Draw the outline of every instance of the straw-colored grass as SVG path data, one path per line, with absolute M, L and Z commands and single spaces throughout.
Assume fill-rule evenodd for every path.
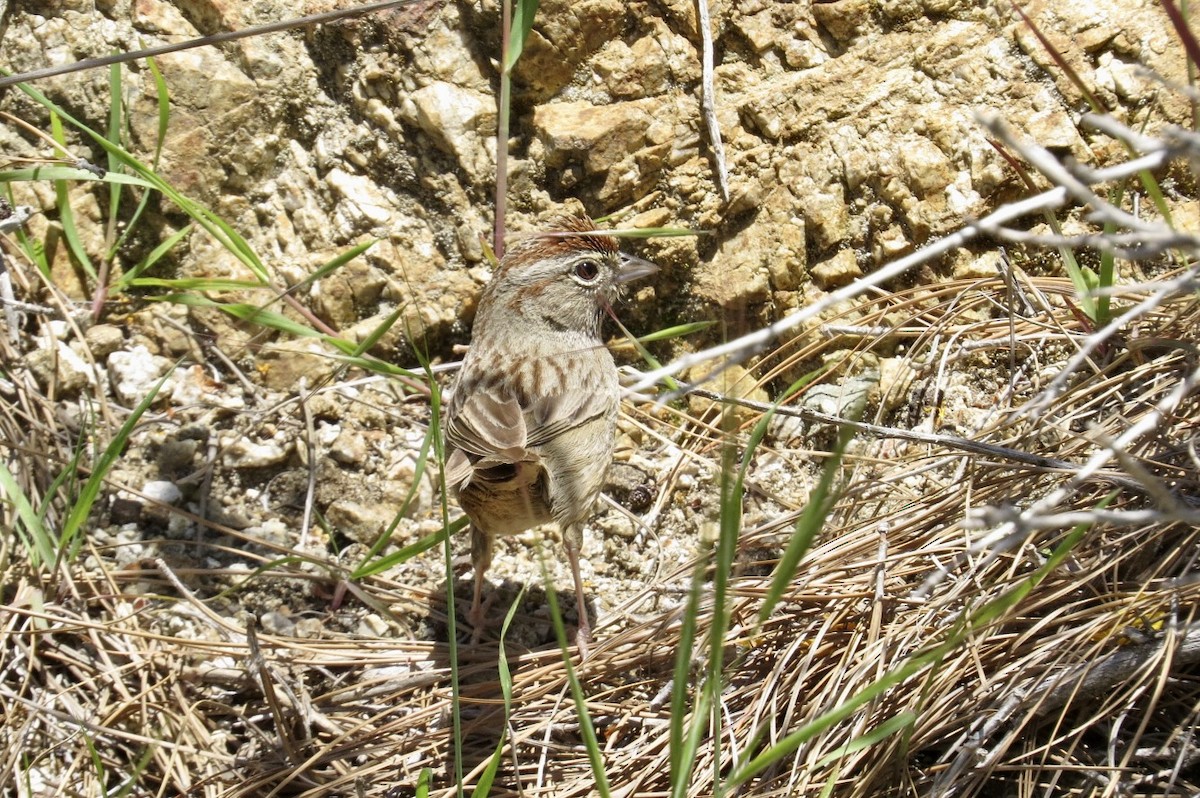
M 1196 580 L 1197 401 L 1193 391 L 1172 402 L 1172 391 L 1196 375 L 1200 301 L 1186 290 L 1141 316 L 1134 332 L 1088 359 L 1050 406 L 1033 413 L 1014 412 L 1035 398 L 1091 332 L 1064 300 L 1073 290 L 1065 280 L 1029 277 L 1016 270 L 1018 288 L 996 277 L 876 296 L 828 324 L 890 329 L 852 338 L 839 334 L 794 339 L 761 361 L 757 373 L 785 372 L 832 356 L 852 369 L 847 350 L 891 352 L 914 370 L 915 382 L 886 386 L 869 402 L 875 421 L 945 435 L 943 445 L 861 433 L 847 452 L 836 506 L 766 625 L 754 628 L 772 565 L 800 510 L 743 529 L 733 577 L 718 736 L 703 735 L 687 795 L 709 795 L 733 777 L 753 795 L 1188 795 L 1196 793 L 1200 580 Z M 5 789 L 31 795 L 410 795 L 428 767 L 435 795 L 454 794 L 447 642 L 326 632 L 316 640 L 257 631 L 228 595 L 212 596 L 189 549 L 119 566 L 117 548 L 96 549 L 84 538 L 77 556 L 35 567 L 21 543 L 6 535 L 2 551 L 4 599 L 0 645 L 0 743 Z M 697 687 L 671 683 L 691 563 L 672 569 L 611 615 L 580 675 L 614 795 L 666 795 L 670 788 L 670 691 Z M 559 651 L 552 644 L 527 648 L 508 642 L 513 701 L 495 795 L 590 795 L 594 784 Z M 55 477 L 74 456 L 56 397 L 28 382 L 13 384 L 0 411 L 0 439 L 24 493 L 56 528 Z M 468 787 L 479 779 L 505 725 L 494 643 L 460 648 L 464 770 Z M 1157 408 L 1163 419 L 1095 476 L 1070 482 L 1071 474 L 957 447 L 956 437 L 1079 464 Z M 715 466 L 722 433 L 685 415 L 629 405 L 637 423 L 676 441 Z M 1073 488 L 1053 510 L 1097 523 L 1026 525 L 990 538 L 969 523 L 979 508 L 995 508 L 986 525 L 992 529 L 1067 483 Z M 389 572 L 357 585 L 377 608 L 441 601 Z M 342 568 L 331 560 L 324 570 L 293 561 L 229 582 L 316 587 Z M 767 446 L 794 460 L 797 447 L 769 437 Z M 250 565 L 274 560 L 274 552 L 240 553 Z M 702 596 L 699 633 L 708 629 L 711 605 Z M 2 355 L 11 364 L 24 354 L 5 340 Z M 1145 292 L 1115 299 L 1126 307 Z M 330 607 L 314 595 L 311 612 Z M 703 674 L 703 647 L 692 671 Z

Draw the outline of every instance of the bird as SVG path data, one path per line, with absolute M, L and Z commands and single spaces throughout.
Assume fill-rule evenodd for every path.
M 492 561 L 496 536 L 518 533 L 551 522 L 559 527 L 574 583 L 578 621 L 576 641 L 581 657 L 586 658 L 591 637 L 579 564 L 584 525 L 602 488 L 613 455 L 620 394 L 617 370 L 602 336 L 603 321 L 626 283 L 654 272 L 655 264 L 620 253 L 613 235 L 606 235 L 584 214 L 560 214 L 543 231 L 514 238 L 480 297 L 473 325 L 471 341 L 458 376 L 444 402 L 445 481 L 469 519 L 474 588 L 468 619 L 474 627 L 473 641 L 477 642 L 485 619 L 482 597 L 484 575 Z

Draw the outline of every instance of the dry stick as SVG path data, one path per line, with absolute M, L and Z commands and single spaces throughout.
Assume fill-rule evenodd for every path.
M 157 56 L 163 55 L 203 46 L 214 45 L 269 33 L 285 31 L 299 26 L 321 24 L 367 13 L 413 4 L 418 0 L 388 0 L 346 9 L 335 10 L 247 28 L 235 31 L 229 31 L 170 44 L 93 58 L 18 74 L 0 77 L 0 89 L 20 83 Z
M 697 0 L 698 22 L 702 43 L 702 90 L 701 107 L 709 137 L 716 168 L 717 187 L 724 201 L 729 202 L 728 174 L 723 145 L 715 108 L 714 69 L 713 45 L 708 0 Z
M 643 391 L 664 379 L 709 361 L 725 359 L 743 360 L 756 354 L 785 333 L 818 316 L 837 304 L 857 297 L 903 274 L 915 266 L 926 263 L 983 235 L 991 235 L 1006 224 L 1033 213 L 1061 207 L 1070 197 L 1066 188 L 1058 186 L 1022 201 L 1007 204 L 980 220 L 968 224 L 960 230 L 879 269 L 869 275 L 827 295 L 822 299 L 761 329 L 714 347 L 679 358 L 666 365 L 643 374 L 632 390 Z M 1164 148 L 1133 160 L 1097 171 L 1093 176 L 1102 181 L 1113 181 L 1134 175 L 1144 170 L 1158 168 L 1168 160 L 1169 152 Z
M 1093 248 L 1126 260 L 1145 260 L 1172 250 L 1189 250 L 1194 252 L 1197 248 L 1196 233 L 1184 231 L 1173 231 L 1165 227 L 1157 231 L 1124 234 L 1116 233 L 1093 233 L 1074 235 L 1062 235 L 1005 228 L 994 231 L 996 237 L 1009 242 L 1059 248 L 1082 249 Z
M 1145 221 L 1118 208 L 1096 194 L 1085 181 L 1096 183 L 1103 182 L 1094 180 L 1092 174 L 1080 175 L 1064 166 L 1061 160 L 1046 148 L 1024 142 L 1017 138 L 998 115 L 982 115 L 980 120 L 994 136 L 1016 151 L 1054 184 L 1065 188 L 1081 206 L 1090 207 L 1092 212 L 1099 221 L 1112 223 L 1118 227 L 1150 233 L 1161 229 L 1161 223 Z
M 1075 467 L 1074 474 L 1067 482 L 1040 499 L 1024 510 L 1017 511 L 994 530 L 973 543 L 957 562 L 985 551 L 986 555 L 975 567 L 981 570 L 1002 553 L 1026 539 L 1029 533 L 1045 521 L 1053 509 L 1067 500 L 1083 483 L 1096 477 L 1102 466 L 1114 456 L 1111 448 L 1103 448 L 1081 465 Z M 1114 440 L 1113 445 L 1123 448 L 1158 427 L 1164 418 L 1175 413 L 1180 403 L 1200 385 L 1200 370 L 1195 370 L 1180 382 L 1145 415 Z M 911 596 L 918 599 L 927 597 L 932 589 L 949 575 L 948 569 L 943 566 L 930 575 Z M 1094 518 L 1097 510 L 1087 514 Z
M 12 280 L 2 248 L 0 251 L 0 303 L 3 307 L 10 340 L 13 344 L 17 343 L 21 326 L 20 313 L 39 313 L 47 315 L 55 311 L 51 308 L 22 302 L 16 299 L 12 287 Z M 36 212 L 29 206 L 21 206 L 11 207 L 5 202 L 3 206 L 4 213 L 0 219 L 0 234 L 4 234 L 20 229 Z
M 1001 726 L 1007 725 L 1010 718 L 1024 707 L 1032 697 L 1031 718 L 1041 718 L 1077 699 L 1087 700 L 1110 692 L 1119 685 L 1127 681 L 1140 669 L 1163 653 L 1167 640 L 1165 636 L 1157 641 L 1141 645 L 1123 647 L 1096 662 L 1086 662 L 1071 666 L 1058 673 L 1044 676 L 1026 689 L 1018 689 L 983 725 L 981 729 L 962 745 L 954 761 L 938 780 L 931 794 L 944 794 L 944 789 L 954 783 L 958 775 L 968 768 L 982 769 L 1004 753 L 1006 746 L 995 745 L 983 762 L 976 760 L 978 753 Z M 1167 667 L 1182 668 L 1200 662 L 1200 624 L 1192 624 L 1180 630 L 1173 657 Z
M 851 420 L 804 408 L 784 406 L 727 396 L 717 392 L 681 383 L 681 389 L 691 394 L 764 412 L 772 411 L 778 415 L 797 417 L 809 421 L 853 428 L 858 431 L 881 437 L 900 439 L 941 446 L 971 453 L 1019 462 L 1037 468 L 1059 470 L 1073 473 L 1082 467 L 1079 463 L 1038 455 L 1007 447 L 950 435 L 921 432 Z M 1109 472 L 1098 472 L 1093 475 L 1094 479 L 1109 481 L 1139 490 L 1145 490 L 1145 486 L 1123 475 Z
M 314 509 L 318 461 L 318 455 L 314 421 L 308 401 L 314 392 L 307 389 L 307 376 L 300 378 L 297 394 L 305 426 L 305 448 L 308 474 L 301 528 L 297 547 L 297 551 L 304 551 L 308 545 Z
M 275 687 L 276 681 L 269 668 L 258 644 L 256 619 L 252 615 L 246 627 L 247 651 L 250 667 L 257 675 L 258 684 L 265 702 L 275 723 L 275 729 L 282 746 L 287 763 L 294 767 L 300 763 L 303 758 L 296 742 L 292 737 L 290 724 L 281 704 Z M 293 706 L 297 705 L 293 696 Z M 280 687 L 285 687 L 281 680 Z
M 1200 263 L 1197 263 L 1179 277 L 1163 283 L 1147 298 L 1087 337 L 1080 348 L 1070 359 L 1066 365 L 1041 393 L 1039 397 L 1020 410 L 1021 415 L 1035 415 L 1044 412 L 1054 400 L 1065 390 L 1067 381 L 1091 356 L 1094 351 L 1134 320 L 1154 310 L 1169 299 L 1179 294 L 1191 291 L 1200 273 Z
M 492 248 L 496 258 L 502 258 L 505 251 L 506 204 L 507 188 L 507 164 L 509 129 L 511 105 L 511 76 L 507 57 L 510 44 L 511 30 L 511 10 L 512 0 L 501 0 L 502 14 L 501 30 L 500 75 L 500 93 L 497 125 L 494 227 Z

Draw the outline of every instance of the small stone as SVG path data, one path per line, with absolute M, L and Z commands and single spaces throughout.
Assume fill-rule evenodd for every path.
M 570 82 L 585 59 L 608 42 L 620 38 L 626 22 L 628 10 L 623 0 L 541 0 L 534 27 L 525 41 L 525 48 L 515 67 L 514 81 L 535 91 L 543 97 L 548 97 Z
M 954 180 L 955 172 L 948 158 L 933 142 L 923 136 L 915 136 L 906 141 L 899 151 L 899 161 L 908 186 L 915 196 L 924 198 L 941 192 Z
M 889 412 L 901 406 L 908 400 L 911 386 L 917 375 L 910 359 L 905 357 L 891 357 L 879 359 L 879 383 L 873 390 L 881 409 Z
M 364 310 L 375 307 L 387 284 L 385 277 L 377 268 L 357 258 L 319 282 L 313 289 L 313 309 L 334 328 L 343 329 L 359 321 L 364 314 Z
M 275 610 L 269 610 L 259 615 L 259 623 L 264 631 L 270 634 L 281 636 L 292 636 L 295 629 L 295 623 L 286 615 L 282 612 Z
M 183 499 L 183 494 L 175 483 L 163 480 L 154 480 L 144 484 L 140 492 L 149 501 L 176 507 Z
M 994 251 L 989 251 L 978 255 L 970 254 L 956 262 L 954 268 L 953 275 L 956 280 L 981 279 L 996 278 L 1001 272 L 1001 257 L 999 253 Z
M 571 160 L 582 160 L 590 174 L 604 172 L 646 145 L 648 131 L 654 119 L 653 112 L 663 104 L 657 100 L 643 100 L 599 106 L 584 102 L 562 102 L 540 106 L 534 110 L 534 131 L 545 148 L 547 164 L 560 168 Z
M 668 84 L 669 71 L 666 59 L 667 55 L 656 37 L 646 36 L 628 46 L 619 38 L 610 41 L 594 59 L 593 66 L 599 78 L 603 80 L 610 94 L 620 98 L 638 98 L 662 93 L 662 88 Z
M 1048 90 L 1041 89 L 1046 94 L 1045 98 L 1035 98 L 1035 106 L 1042 108 L 1021 121 L 1024 137 L 1033 140 L 1046 149 L 1082 153 L 1086 151 L 1086 146 L 1081 138 L 1077 127 L 1067 110 L 1050 99 Z
M 831 258 L 813 266 L 810 270 L 814 283 L 823 290 L 831 290 L 846 285 L 863 276 L 863 272 L 859 266 L 854 251 L 847 249 L 840 251 Z
M 281 341 L 259 353 L 259 373 L 265 385 L 272 390 L 294 390 L 302 377 L 306 378 L 309 386 L 314 386 L 331 375 L 338 365 L 321 342 L 311 339 Z
M 791 39 L 784 42 L 783 47 L 784 59 L 787 65 L 793 69 L 806 69 L 815 67 L 828 61 L 829 57 L 826 52 L 810 41 L 799 39 Z
M 790 291 L 799 287 L 806 270 L 806 240 L 805 225 L 799 220 L 794 218 L 776 223 L 775 228 L 778 239 L 778 245 L 768 258 L 768 267 L 772 289 Z
M 94 358 L 101 361 L 121 347 L 124 341 L 124 334 L 121 328 L 107 324 L 97 324 L 88 328 L 84 334 L 84 338 Z
M 872 16 L 871 0 L 835 0 L 826 2 L 813 2 L 812 8 L 813 15 L 821 26 L 838 42 L 848 42 L 866 31 L 871 24 Z
M 750 44 L 755 53 L 761 54 L 772 48 L 778 42 L 779 36 L 778 27 L 772 9 L 766 9 L 756 14 L 735 18 L 732 26 L 741 33 Z
M 173 386 L 170 392 L 171 403 L 180 407 L 215 406 L 230 410 L 242 410 L 245 406 L 243 390 L 239 383 L 222 383 L 215 381 L 199 364 L 187 368 L 177 370 L 172 377 Z
M 193 439 L 169 438 L 162 442 L 159 448 L 157 460 L 158 469 L 165 475 L 174 475 L 183 476 L 192 470 L 196 453 L 200 445 L 200 441 Z
M 255 442 L 244 436 L 230 433 L 223 442 L 221 449 L 227 464 L 235 468 L 260 468 L 282 464 L 287 460 L 292 448 L 274 440 Z
M 412 98 L 416 124 L 433 139 L 438 147 L 455 157 L 472 182 L 481 184 L 494 169 L 494 133 L 496 125 L 496 105 L 493 97 L 443 82 L 435 82 L 414 92 Z
M 731 398 L 748 400 L 769 405 L 770 397 L 750 371 L 736 364 L 724 368 L 719 374 L 703 383 L 703 387 Z M 696 417 L 706 416 L 715 410 L 724 407 L 721 403 L 704 397 L 693 395 L 689 397 L 689 410 Z M 739 422 L 752 421 L 763 412 L 758 409 L 736 405 L 729 405 L 729 410 Z M 710 365 L 703 365 L 688 373 L 686 378 L 690 382 L 696 382 L 707 376 Z
M 826 251 L 845 240 L 849 235 L 849 215 L 843 187 L 839 183 L 819 188 L 813 185 L 811 193 L 806 193 L 801 196 L 801 206 L 807 232 L 814 240 L 820 251 Z
M 309 639 L 317 639 L 323 636 L 325 631 L 325 626 L 321 619 L 315 618 L 302 618 L 293 624 L 293 635 L 297 637 Z
M 368 450 L 365 436 L 353 429 L 343 428 L 329 447 L 329 456 L 337 462 L 347 465 L 361 465 L 366 461 Z
M 119 495 L 113 498 L 110 509 L 109 520 L 111 524 L 120 525 L 136 523 L 140 520 L 143 507 L 143 502 L 135 497 L 123 495 Z
M 114 393 L 122 402 L 135 404 L 143 399 L 153 388 L 172 363 L 165 358 L 151 353 L 144 345 L 138 345 L 127 351 L 116 351 L 110 354 L 107 364 Z M 168 379 L 159 393 L 168 392 L 173 386 Z
M 25 362 L 39 385 L 48 390 L 52 387 L 57 396 L 70 396 L 76 394 L 91 382 L 91 370 L 87 363 L 66 344 L 60 341 L 54 341 L 52 346 L 36 350 L 27 354 Z
M 325 181 L 341 200 L 335 212 L 347 220 L 364 222 L 369 226 L 385 225 L 391 220 L 392 212 L 391 204 L 374 182 L 360 175 L 354 175 L 340 168 L 334 168 L 326 176 Z
M 359 636 L 376 638 L 385 636 L 388 631 L 388 625 L 382 618 L 377 615 L 372 613 L 365 616 L 361 619 L 357 632 Z
M 376 504 L 366 504 L 348 499 L 341 499 L 330 504 L 325 513 L 328 523 L 340 534 L 358 543 L 368 546 L 373 545 L 386 530 L 395 516 L 395 508 L 388 505 Z
M 802 439 L 805 431 L 805 422 L 799 416 L 778 414 L 773 415 L 768 424 L 768 434 L 770 438 L 781 444 L 788 445 Z
M 873 243 L 872 253 L 876 263 L 884 263 L 889 262 L 912 251 L 913 246 L 906 236 L 903 228 L 897 224 L 892 224 L 877 234 Z

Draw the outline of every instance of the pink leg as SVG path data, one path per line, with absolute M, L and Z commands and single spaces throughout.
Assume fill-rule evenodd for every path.
M 483 580 L 483 572 L 476 567 L 474 578 L 474 585 L 472 605 L 467 614 L 467 618 L 472 626 L 471 644 L 477 644 L 480 640 L 486 614 L 486 610 L 481 601 Z
M 484 577 L 492 559 L 493 543 L 492 536 L 473 523 L 470 528 L 472 549 L 471 553 L 474 577 L 473 601 L 466 617 L 473 627 L 472 632 L 471 643 L 476 644 L 480 641 L 490 600 L 485 604 L 481 601 Z
M 588 655 L 588 644 L 592 641 L 579 564 L 579 554 L 580 542 L 574 538 L 569 533 L 564 535 L 565 541 L 565 548 L 571 569 L 575 588 L 577 603 L 578 626 L 576 638 L 576 643 L 580 653 L 581 661 L 586 660 Z

